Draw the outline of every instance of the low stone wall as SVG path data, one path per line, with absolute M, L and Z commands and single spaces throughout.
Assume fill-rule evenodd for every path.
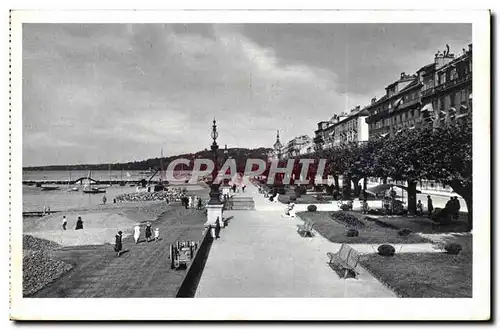
M 177 292 L 176 297 L 179 298 L 192 298 L 195 296 L 196 290 L 204 268 L 207 259 L 210 251 L 213 240 L 211 233 L 210 228 L 207 228 L 204 233 L 202 240 L 188 268 L 181 284 Z

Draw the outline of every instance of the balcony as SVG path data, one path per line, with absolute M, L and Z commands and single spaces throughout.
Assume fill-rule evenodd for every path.
M 422 97 L 425 97 L 430 95 L 434 93 L 434 88 L 432 87 L 430 88 L 429 88 L 421 92 Z
M 314 136 L 313 142 L 316 143 L 323 143 L 324 141 L 323 136 L 316 136 L 315 138 Z
M 466 74 L 465 74 L 459 78 L 447 81 L 435 87 L 435 92 L 443 91 L 456 86 L 463 83 L 471 80 L 472 78 L 472 73 L 470 72 Z

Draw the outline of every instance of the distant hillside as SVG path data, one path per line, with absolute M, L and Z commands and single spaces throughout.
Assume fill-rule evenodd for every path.
M 150 158 L 150 159 L 125 163 L 103 164 L 62 165 L 55 165 L 28 167 L 23 167 L 23 170 L 43 171 L 44 170 L 89 170 L 141 170 L 156 169 L 160 168 L 161 158 Z M 267 160 L 267 155 L 273 149 L 269 148 L 246 149 L 248 148 L 230 148 L 228 151 L 228 156 L 235 159 L 239 168 L 245 166 L 246 160 L 250 158 Z M 185 154 L 167 157 L 162 158 L 164 170 L 173 159 L 184 158 L 191 160 L 198 158 L 213 159 L 213 154 L 211 150 L 204 150 L 193 154 Z M 222 163 L 225 159 L 224 150 L 218 150 L 218 163 Z

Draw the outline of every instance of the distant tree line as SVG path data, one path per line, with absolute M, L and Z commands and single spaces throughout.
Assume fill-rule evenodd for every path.
M 129 171 L 140 170 L 159 169 L 162 164 L 165 171 L 170 162 L 176 159 L 185 158 L 191 161 L 191 166 L 185 166 L 181 169 L 187 170 L 192 168 L 193 160 L 198 159 L 213 159 L 213 152 L 207 149 L 195 153 L 184 154 L 160 158 L 150 158 L 145 160 L 122 163 L 89 164 L 73 165 L 54 165 L 27 167 L 22 168 L 26 171 L 48 171 L 52 170 L 56 171 L 81 170 L 124 170 Z M 217 155 L 219 169 L 225 161 L 226 157 L 235 159 L 239 172 L 243 171 L 248 158 L 267 160 L 269 152 L 273 149 L 267 148 L 258 148 L 254 149 L 240 148 L 227 148 L 227 156 L 224 152 L 224 149 L 218 149 Z M 182 166 L 178 166 L 176 169 L 180 170 Z

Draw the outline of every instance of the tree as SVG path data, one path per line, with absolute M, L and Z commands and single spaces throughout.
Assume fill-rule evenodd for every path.
M 433 148 L 427 155 L 427 161 L 429 168 L 428 177 L 444 184 L 450 185 L 452 189 L 465 200 L 468 211 L 468 224 L 469 230 L 472 230 L 472 190 L 473 186 L 472 173 L 472 123 L 469 119 L 457 125 L 451 125 L 435 130 L 432 134 L 429 143 Z
M 428 163 L 428 156 L 432 149 L 430 134 L 432 134 L 431 130 L 405 130 L 399 133 L 383 139 L 381 144 L 378 147 L 374 156 L 375 165 L 373 169 L 384 177 L 390 177 L 396 180 L 400 180 L 407 181 L 408 187 L 408 212 L 413 215 L 416 211 L 416 187 L 418 180 L 428 178 L 431 169 Z

